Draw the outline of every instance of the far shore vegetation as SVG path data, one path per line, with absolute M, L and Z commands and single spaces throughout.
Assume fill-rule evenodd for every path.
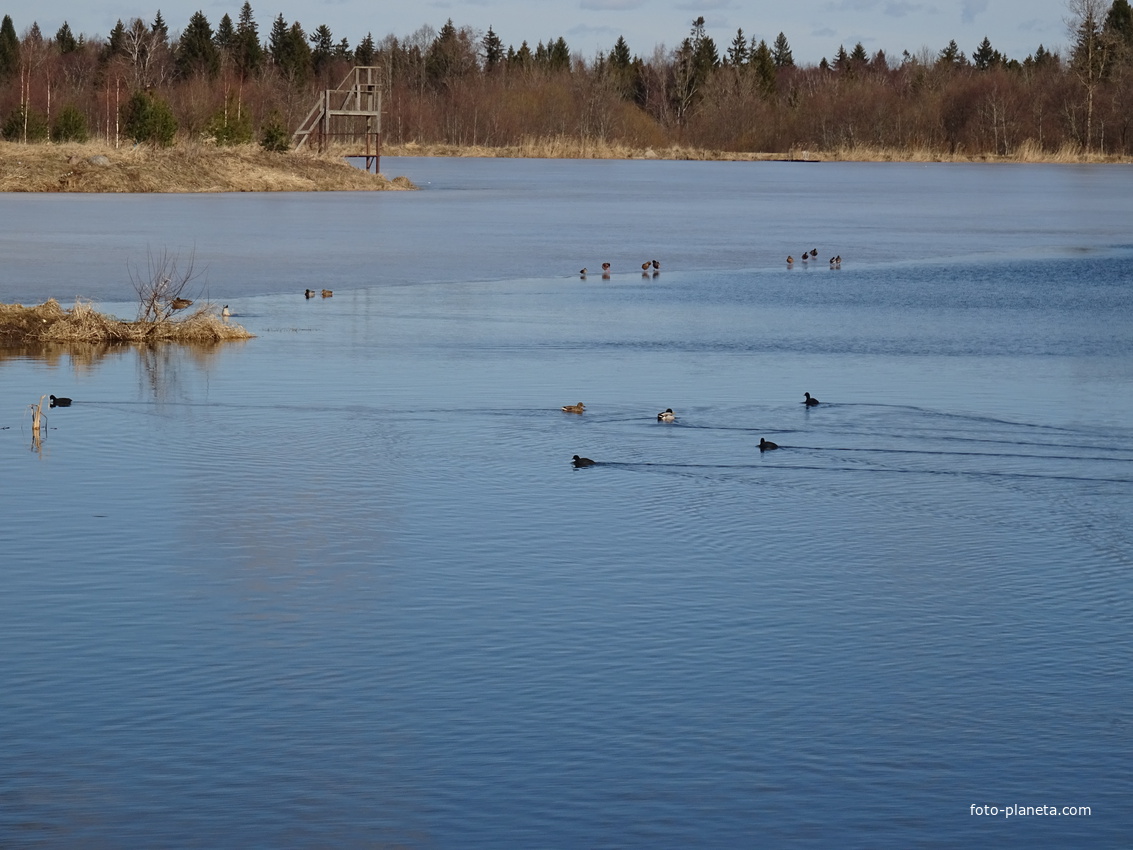
M 830 53 L 817 64 L 796 63 L 787 34 L 751 37 L 742 29 L 718 44 L 700 16 L 674 36 L 676 47 L 630 45 L 621 37 L 592 56 L 573 50 L 563 36 L 506 46 L 489 26 L 485 32 L 447 21 L 438 29 L 426 24 L 410 35 L 334 34 L 324 23 L 308 27 L 278 14 L 262 27 L 249 1 L 212 21 L 200 10 L 184 22 L 167 22 L 157 10 L 152 18 L 121 21 L 107 34 L 74 33 L 65 20 L 0 21 L 0 139 L 5 190 L 194 191 L 282 188 L 364 188 L 325 182 L 318 158 L 293 159 L 291 136 L 324 90 L 336 87 L 355 65 L 379 67 L 383 97 L 382 154 L 723 159 L 1128 162 L 1133 155 L 1133 11 L 1128 0 L 1066 0 L 1067 45 L 1036 45 L 1027 56 L 1007 56 L 986 39 L 965 47 L 952 40 L 935 49 L 867 52 L 863 45 L 830 44 Z M 92 172 L 82 151 L 64 172 L 45 176 L 14 170 L 25 150 L 96 142 L 111 166 Z M 158 158 L 168 149 L 193 168 L 225 170 L 223 179 L 184 175 Z M 276 175 L 236 180 L 232 172 L 261 169 Z M 759 21 L 762 33 L 775 33 L 774 21 Z

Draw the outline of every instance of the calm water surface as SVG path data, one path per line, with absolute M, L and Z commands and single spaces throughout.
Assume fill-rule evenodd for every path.
M 1133 170 L 1117 167 L 384 160 L 385 173 L 409 175 L 423 191 L 374 195 L 0 196 L 0 302 L 88 299 L 132 317 L 130 273 L 162 250 L 196 258 L 198 296 L 229 307 L 257 339 L 219 347 L 31 352 L 0 349 L 0 507 L 0 847 L 1125 847 L 1133 830 L 1133 575 Z M 47 392 L 75 398 L 72 408 L 51 410 L 42 447 L 33 450 L 27 406 Z M 1003 816 L 1006 806 L 1090 806 L 1090 816 Z M 814 246 L 819 260 L 787 270 L 783 258 Z M 304 300 L 305 287 L 334 289 L 333 299 Z M 663 271 L 643 278 L 639 263 L 658 257 Z M 999 807 L 1000 815 L 972 816 L 971 805 Z M 783 446 L 761 456 L 760 436 Z M 574 470 L 574 453 L 599 462 Z M 584 400 L 581 417 L 558 408 Z

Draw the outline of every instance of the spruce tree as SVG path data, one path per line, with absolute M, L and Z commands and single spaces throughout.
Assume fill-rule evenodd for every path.
M 183 78 L 199 75 L 215 77 L 219 71 L 220 57 L 214 39 L 212 28 L 203 12 L 199 11 L 193 14 L 177 45 L 176 62 L 178 73 Z
M 749 50 L 747 40 L 741 27 L 739 29 L 728 50 L 728 61 L 732 66 L 739 67 L 747 64 L 749 57 Z
M 776 69 L 772 53 L 765 40 L 761 40 L 758 46 L 753 49 L 749 61 L 749 67 L 754 71 L 759 82 L 760 91 L 767 97 L 774 95 L 776 88 Z
M 991 67 L 996 56 L 996 52 L 992 47 L 989 40 L 986 36 L 972 55 L 973 64 L 976 69 L 981 71 L 989 69 Z
M 780 32 L 774 42 L 772 49 L 772 59 L 774 64 L 777 69 L 781 69 L 794 66 L 793 54 L 784 33 Z
M 263 50 L 259 38 L 258 27 L 255 21 L 250 3 L 246 0 L 241 10 L 236 28 L 235 40 L 232 52 L 234 63 L 243 78 L 256 73 L 262 65 L 263 57 Z
M 16 36 L 16 25 L 11 23 L 11 15 L 5 15 L 0 26 L 0 79 L 6 79 L 15 75 L 19 65 L 19 40 Z
M 167 43 L 168 39 L 168 27 L 159 9 L 150 27 L 152 33 L 157 37 L 160 43 Z
M 629 68 L 632 60 L 631 52 L 623 36 L 619 36 L 610 55 L 609 60 L 612 66 L 620 71 L 624 71 Z
M 548 59 L 549 68 L 554 71 L 570 71 L 570 51 L 566 41 L 562 36 L 559 36 L 553 44 L 549 44 Z
M 73 52 L 77 49 L 77 42 L 68 24 L 65 20 L 55 35 L 55 43 L 60 53 L 65 54 Z
M 376 51 L 371 33 L 367 32 L 366 36 L 360 41 L 354 51 L 356 64 L 363 66 L 373 66 Z
M 218 25 L 214 38 L 214 43 L 219 50 L 226 52 L 230 50 L 235 44 L 235 27 L 229 15 L 226 12 L 222 17 Z
M 485 61 L 485 70 L 491 72 L 503 62 L 504 56 L 502 42 L 494 32 L 490 24 L 487 32 L 483 38 L 481 43 L 484 51 Z
M 326 67 L 333 55 L 334 49 L 333 35 L 326 23 L 318 26 L 309 38 L 311 46 L 311 63 L 316 74 L 320 73 Z

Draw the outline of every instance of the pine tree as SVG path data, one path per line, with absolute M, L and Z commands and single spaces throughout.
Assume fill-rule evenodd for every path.
M 166 43 L 168 40 L 168 27 L 162 16 L 160 10 L 158 10 L 152 23 L 150 28 L 152 33 L 157 36 L 160 43 Z
M 772 57 L 775 68 L 780 69 L 795 66 L 793 55 L 788 42 L 783 32 L 780 32 L 774 42 L 772 50 Z

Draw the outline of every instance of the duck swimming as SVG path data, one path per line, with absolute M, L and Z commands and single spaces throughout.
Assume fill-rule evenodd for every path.
M 778 449 L 779 445 L 773 442 L 767 440 L 761 437 L 759 445 L 760 452 L 771 450 Z
M 580 414 L 584 412 L 586 406 L 581 402 L 573 405 L 565 405 L 560 408 L 564 412 Z
M 651 263 L 653 269 L 659 271 L 660 269 L 660 264 L 658 260 L 654 259 Z
M 328 289 L 321 289 L 321 297 L 326 298 L 333 296 L 333 291 Z
M 669 408 L 664 411 L 657 414 L 657 421 L 670 422 L 675 421 L 675 415 L 671 408 Z
M 573 456 L 572 463 L 577 468 L 593 466 L 596 462 L 593 460 L 585 457 L 581 457 L 577 454 Z
M 221 316 L 224 318 L 230 317 L 230 311 L 228 305 L 224 305 L 221 312 Z
M 313 298 L 316 294 L 315 290 L 306 289 L 304 294 L 307 299 Z
M 818 399 L 811 396 L 809 392 L 804 392 L 805 399 L 804 404 L 809 407 L 810 406 L 816 406 L 820 403 Z
M 49 405 L 51 408 L 60 407 L 67 407 L 72 405 L 72 399 L 67 397 L 57 397 L 54 395 L 49 395 Z
M 171 308 L 174 310 L 182 310 L 192 305 L 193 301 L 189 299 L 181 298 L 174 298 L 171 303 Z
M 587 268 L 583 267 L 585 268 L 580 269 L 579 274 L 584 277 L 587 275 Z
M 787 258 L 787 265 L 790 266 L 794 264 L 794 260 L 793 256 L 789 255 Z
M 602 268 L 603 272 L 609 272 L 611 268 L 611 263 L 607 262 L 603 262 L 602 264 Z

